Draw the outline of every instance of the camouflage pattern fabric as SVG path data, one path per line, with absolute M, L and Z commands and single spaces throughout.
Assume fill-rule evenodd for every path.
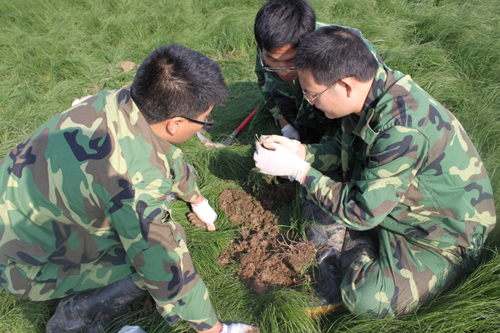
M 327 132 L 335 132 L 340 125 L 339 119 L 330 119 L 325 116 L 324 112 L 307 102 L 303 97 L 301 87 L 298 79 L 291 81 L 285 81 L 275 72 L 271 72 L 264 70 L 263 65 L 265 62 L 262 56 L 262 51 L 257 45 L 257 51 L 255 71 L 258 79 L 258 86 L 264 98 L 265 104 L 275 120 L 285 119 L 294 127 L 299 130 L 302 142 L 318 143 Z M 367 40 L 362 35 L 357 29 L 345 27 L 362 38 L 366 43 L 381 65 L 383 61 L 374 46 Z M 337 26 L 318 22 L 316 22 L 316 29 L 326 26 Z
M 477 267 L 481 248 L 496 222 L 496 217 L 492 188 L 481 158 L 458 120 L 407 76 L 380 65 L 364 106 L 362 116 L 350 115 L 343 118 L 342 128 L 333 139 L 323 144 L 306 145 L 306 159 L 312 166 L 305 179 L 305 187 L 311 197 L 338 222 L 354 230 L 374 230 L 379 240 L 378 257 L 360 255 L 352 262 L 341 284 L 343 301 L 352 313 L 370 313 L 375 316 L 400 315 L 413 311 L 436 295 L 464 270 Z M 323 174 L 341 169 L 341 182 L 335 181 Z
M 191 202 L 200 195 L 192 170 L 183 161 L 181 151 L 156 136 L 152 131 L 125 88 L 103 91 L 48 121 L 10 152 L 2 161 L 0 170 L 0 284 L 7 292 L 27 300 L 43 300 L 64 297 L 74 293 L 97 288 L 131 276 L 139 287 L 148 291 L 155 299 L 158 310 L 170 324 L 174 324 L 181 318 L 185 319 L 197 330 L 206 330 L 214 326 L 217 320 L 206 288 L 191 261 L 183 228 L 172 219 L 172 211 L 166 200 L 166 195 L 173 191 L 180 197 Z

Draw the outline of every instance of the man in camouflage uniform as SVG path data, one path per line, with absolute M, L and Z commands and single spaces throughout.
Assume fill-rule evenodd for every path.
M 254 32 L 257 43 L 257 53 L 255 71 L 258 78 L 258 85 L 264 97 L 266 105 L 281 128 L 284 137 L 298 140 L 304 143 L 316 143 L 331 140 L 341 125 L 340 120 L 336 118 L 330 119 L 320 110 L 303 98 L 302 92 L 294 59 L 300 40 L 310 33 L 324 26 L 337 26 L 316 22 L 315 10 L 304 0 L 270 0 L 261 8 L 257 14 L 254 26 Z M 318 276 L 317 288 L 319 297 L 325 303 L 335 303 L 340 301 L 337 281 L 332 277 L 331 268 L 328 262 L 328 257 L 320 253 L 317 260 Z M 314 225 L 308 225 L 306 231 L 308 238 L 316 244 L 318 249 L 326 246 L 331 247 L 340 242 L 343 234 L 337 230 L 337 226 L 325 227 L 318 227 Z M 319 209 L 302 185 L 299 189 L 299 195 L 303 211 L 304 220 L 314 220 L 318 222 L 331 219 Z M 359 35 L 366 44 L 378 62 L 383 66 L 383 61 L 374 46 L 356 29 L 345 27 L 355 34 Z M 336 232 L 338 240 L 329 236 Z
M 186 238 L 183 228 L 173 220 L 171 207 L 165 198 L 171 192 L 191 204 L 197 216 L 208 224 L 215 220 L 216 214 L 198 189 L 194 172 L 183 160 L 181 151 L 172 145 L 187 140 L 207 122 L 214 105 L 226 97 L 227 91 L 219 66 L 203 55 L 177 45 L 159 48 L 150 54 L 139 68 L 131 87 L 102 91 L 48 121 L 10 152 L 0 163 L 0 284 L 7 292 L 24 299 L 38 301 L 63 297 L 47 326 L 47 332 L 101 332 L 112 321 L 127 314 L 129 304 L 147 291 L 152 295 L 162 316 L 172 325 L 184 318 L 197 331 L 220 332 L 222 327 L 212 307 L 206 286 L 196 271 L 187 248 Z
M 336 121 L 327 118 L 323 112 L 310 105 L 303 98 L 298 77 L 298 73 L 294 63 L 295 52 L 301 39 L 323 24 L 316 22 L 315 12 L 305 0 L 270 0 L 261 7 L 256 16 L 254 27 L 254 33 L 257 44 L 257 50 L 255 70 L 258 80 L 257 82 L 268 108 L 284 136 L 304 142 L 319 142 L 322 136 Z
M 458 120 L 452 114 L 405 75 L 377 63 L 363 41 L 345 28 L 324 26 L 302 40 L 296 55 L 296 63 L 305 97 L 332 118 L 342 118 L 342 126 L 334 140 L 321 144 L 304 144 L 279 136 L 264 137 L 264 144 L 258 144 L 254 157 L 257 167 L 264 173 L 289 177 L 302 183 L 324 213 L 332 217 L 332 225 L 347 227 L 343 247 L 332 249 L 330 264 L 337 268 L 341 281 L 340 290 L 343 301 L 351 312 L 379 317 L 407 314 L 429 301 L 467 270 L 477 267 L 481 248 L 496 222 L 495 210 L 491 185 L 480 157 Z M 323 173 L 341 169 L 341 174 L 336 181 Z
M 258 85 L 267 106 L 276 122 L 280 126 L 283 136 L 306 143 L 317 143 L 327 131 L 334 132 L 335 125 L 340 126 L 339 120 L 327 118 L 323 112 L 304 100 L 298 77 L 298 72 L 294 63 L 295 54 L 300 40 L 310 33 L 327 24 L 316 22 L 315 10 L 304 0 L 269 0 L 257 13 L 254 25 L 254 33 L 257 44 L 257 50 L 255 70 L 258 80 Z M 382 63 L 382 60 L 371 43 L 363 38 L 378 60 Z M 361 35 L 358 30 L 350 28 L 357 33 Z

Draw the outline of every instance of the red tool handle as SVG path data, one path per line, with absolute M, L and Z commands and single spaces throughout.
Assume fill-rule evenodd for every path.
M 257 109 L 258 109 L 258 105 L 247 117 L 237 128 L 236 130 L 238 133 L 242 131 L 244 127 L 248 124 L 254 115 Z

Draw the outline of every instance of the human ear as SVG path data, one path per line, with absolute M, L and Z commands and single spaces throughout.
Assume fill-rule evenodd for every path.
M 166 132 L 170 135 L 175 135 L 182 125 L 182 121 L 183 119 L 179 117 L 176 117 L 169 119 L 165 126 Z
M 345 96 L 348 98 L 352 97 L 353 91 L 353 87 L 350 78 L 345 78 L 340 80 L 340 83 L 343 90 L 344 93 L 345 91 Z

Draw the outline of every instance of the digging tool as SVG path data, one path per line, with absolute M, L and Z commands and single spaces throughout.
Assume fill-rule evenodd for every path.
M 307 314 L 313 319 L 318 319 L 331 313 L 333 313 L 347 310 L 343 302 L 342 302 L 335 304 L 316 307 L 308 308 L 305 309 Z
M 233 131 L 229 137 L 221 143 L 213 143 L 199 132 L 197 132 L 197 135 L 201 142 L 207 147 L 216 147 L 214 148 L 226 147 L 230 145 L 235 137 L 238 135 L 249 122 L 253 117 L 255 113 L 259 106 L 256 106 L 254 109 L 247 117 L 237 128 L 235 131 Z

